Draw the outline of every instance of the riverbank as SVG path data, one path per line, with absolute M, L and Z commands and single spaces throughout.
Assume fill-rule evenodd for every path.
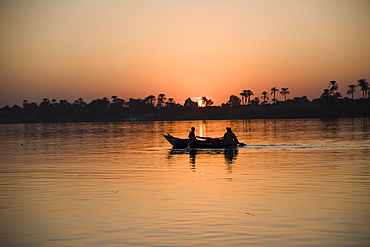
M 23 108 L 17 106 L 0 108 L 0 124 L 21 123 L 53 123 L 76 122 L 119 122 L 142 121 L 169 121 L 192 120 L 209 120 L 232 119 L 280 119 L 303 118 L 341 118 L 364 117 L 370 117 L 370 103 L 369 99 L 365 99 L 352 100 L 347 98 L 345 99 L 325 101 L 326 100 L 318 100 L 310 101 L 303 98 L 294 100 L 289 100 L 285 102 L 279 102 L 275 104 L 255 105 L 250 105 L 233 107 L 229 105 L 203 107 L 186 107 L 179 105 L 173 105 L 169 107 L 158 108 L 150 107 L 132 110 L 132 108 L 124 107 L 112 109 L 111 107 L 96 109 L 88 106 L 82 107 L 72 107 L 63 109 L 59 107 L 51 106 L 46 108 L 38 107 L 31 109 L 25 107 Z M 136 116 L 131 113 L 136 111 Z

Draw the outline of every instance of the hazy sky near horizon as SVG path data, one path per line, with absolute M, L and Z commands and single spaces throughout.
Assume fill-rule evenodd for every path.
M 216 105 L 227 102 L 231 94 L 237 95 L 245 89 L 253 90 L 256 98 L 273 87 L 288 87 L 291 93 L 289 97 L 306 96 L 310 99 L 319 97 L 332 79 L 339 83 L 339 91 L 346 97 L 347 84 L 357 84 L 358 79 L 365 78 L 370 79 L 370 0 L 176 0 L 106 0 L 75 0 L 55 1 L 50 0 L 0 1 L 0 106 L 17 104 L 21 105 L 23 100 L 39 103 L 44 98 L 66 99 L 72 102 L 80 96 L 88 102 L 94 99 L 116 95 L 121 98 L 142 98 L 163 93 L 182 105 L 186 98 L 205 96 L 212 99 Z M 356 96 L 362 96 L 358 89 Z

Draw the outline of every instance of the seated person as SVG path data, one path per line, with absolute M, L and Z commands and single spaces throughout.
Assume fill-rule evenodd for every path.
M 190 131 L 188 137 L 190 142 L 194 141 L 196 137 L 195 132 L 195 128 L 193 127 L 191 127 L 191 133 Z
M 228 145 L 226 146 L 233 145 L 237 145 L 239 142 L 236 136 L 232 131 L 230 127 L 228 127 L 226 128 L 227 132 L 224 135 L 224 145 Z

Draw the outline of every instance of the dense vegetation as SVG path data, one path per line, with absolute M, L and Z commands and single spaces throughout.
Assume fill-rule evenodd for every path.
M 270 94 L 264 91 L 260 97 L 250 98 L 255 94 L 250 90 L 244 90 L 238 95 L 231 95 L 228 102 L 218 106 L 212 106 L 213 102 L 205 97 L 198 102 L 194 102 L 189 98 L 182 105 L 175 102 L 173 98 L 166 99 L 165 94 L 161 94 L 156 97 L 151 95 L 143 99 L 130 98 L 128 102 L 113 95 L 110 100 L 107 98 L 97 99 L 87 103 L 81 98 L 72 103 L 68 101 L 44 98 L 40 104 L 30 103 L 25 99 L 22 107 L 16 105 L 12 107 L 6 106 L 0 109 L 0 123 L 34 123 L 57 122 L 82 122 L 107 121 L 164 120 L 219 119 L 242 119 L 265 118 L 328 118 L 349 117 L 370 116 L 370 96 L 369 83 L 364 79 L 359 79 L 357 85 L 349 84 L 347 94 L 351 97 L 343 97 L 338 91 L 338 85 L 336 81 L 330 81 L 329 86 L 319 98 L 309 101 L 305 96 L 287 100 L 286 96 L 290 93 L 288 88 L 277 89 L 276 87 L 271 88 Z M 357 87 L 362 91 L 362 99 L 352 99 Z M 284 101 L 277 100 L 276 93 L 283 95 Z M 271 104 L 268 97 L 271 96 Z

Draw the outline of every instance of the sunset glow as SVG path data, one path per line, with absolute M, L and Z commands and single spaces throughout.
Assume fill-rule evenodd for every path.
M 17 104 L 21 105 L 23 100 L 39 103 L 43 98 L 65 99 L 71 102 L 81 97 L 87 102 L 93 99 L 116 95 L 122 99 L 141 98 L 162 93 L 181 105 L 189 97 L 196 95 L 206 95 L 217 105 L 227 102 L 231 94 L 237 95 L 244 90 L 252 90 L 257 98 L 272 87 L 289 88 L 291 98 L 305 96 L 311 99 L 318 98 L 331 79 L 339 83 L 339 90 L 345 97 L 348 84 L 356 83 L 359 78 L 370 78 L 370 47 L 368 43 L 370 36 L 370 2 L 363 0 L 351 1 L 347 0 L 297 1 L 286 0 L 238 1 L 181 1 L 129 1 L 48 1 L 44 0 L 28 1 L 13 0 L 0 2 L 0 33 L 2 38 L 0 42 L 0 106 Z M 362 96 L 358 91 L 354 97 Z
M 206 102 L 205 102 L 201 99 L 197 101 L 198 105 L 198 107 L 206 107 Z

